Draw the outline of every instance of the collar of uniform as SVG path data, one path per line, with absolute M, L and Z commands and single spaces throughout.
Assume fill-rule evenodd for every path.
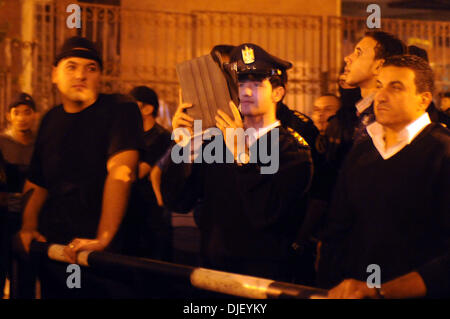
M 260 128 L 257 130 L 249 130 L 248 139 L 248 146 L 250 146 L 254 144 L 258 139 L 269 132 L 274 128 L 280 126 L 280 121 L 277 120 L 277 121 L 265 127 L 261 128 Z
M 359 114 L 360 114 L 363 112 L 373 103 L 376 92 L 372 92 L 371 94 L 362 99 L 358 102 L 355 105 Z
M 367 126 L 367 131 L 372 140 L 374 145 L 377 149 L 380 154 L 384 159 L 388 159 L 397 153 L 407 145 L 411 143 L 414 139 L 427 125 L 431 123 L 429 116 L 427 112 L 426 112 L 414 121 L 409 124 L 399 132 L 399 138 L 397 143 L 393 146 L 388 149 L 386 149 L 384 138 L 384 130 L 383 126 L 379 122 L 375 122 Z

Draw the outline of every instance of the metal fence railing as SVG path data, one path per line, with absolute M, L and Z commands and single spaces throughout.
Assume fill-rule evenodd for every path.
M 175 290 L 181 286 L 207 291 L 226 296 L 233 296 L 256 299 L 273 299 L 290 298 L 307 299 L 313 297 L 327 297 L 327 290 L 306 286 L 276 281 L 269 279 L 220 271 L 198 267 L 176 264 L 162 261 L 95 251 L 81 251 L 77 256 L 77 263 L 85 269 L 93 269 L 98 274 L 104 273 L 114 274 L 113 280 L 120 281 L 124 277 L 128 278 L 128 284 L 131 296 L 140 298 L 139 293 L 135 288 L 132 283 L 150 278 L 147 290 L 153 290 L 157 296 L 160 289 L 153 278 L 162 278 L 161 283 L 166 291 Z M 11 278 L 11 298 L 29 297 L 30 289 L 24 282 L 32 286 L 34 282 L 31 278 L 30 273 L 38 274 L 40 265 L 49 261 L 56 261 L 68 264 L 72 263 L 64 253 L 65 246 L 56 244 L 33 242 L 30 248 L 30 257 L 18 258 L 21 254 L 20 249 L 16 248 L 13 262 Z M 27 272 L 24 263 L 32 264 Z M 185 295 L 184 298 L 192 298 L 196 296 Z M 31 260 L 38 258 L 38 262 Z

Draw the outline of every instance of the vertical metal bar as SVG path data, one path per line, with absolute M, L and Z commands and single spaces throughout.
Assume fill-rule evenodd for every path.
M 119 77 L 121 76 L 122 72 L 119 71 L 120 67 L 116 62 L 120 61 L 121 53 L 121 51 L 118 52 L 120 49 L 121 42 L 120 41 L 121 35 L 119 31 L 119 25 L 121 22 L 122 17 L 122 13 L 121 10 L 117 10 L 114 15 L 113 23 L 114 29 L 113 34 L 114 44 L 113 48 L 114 56 L 113 54 L 114 59 L 113 68 L 113 73 L 115 76 L 119 75 Z M 124 27 L 123 23 L 121 27 Z M 122 77 L 121 79 L 120 77 L 121 83 L 122 81 Z
M 449 40 L 450 34 L 450 24 L 448 23 L 443 24 L 445 25 L 443 35 L 443 74 L 447 79 L 448 80 L 450 75 L 449 72 L 450 74 L 449 66 L 447 60 L 447 54 L 449 50 L 450 46 L 450 38 Z
M 82 36 L 85 37 L 86 37 L 88 25 L 87 16 L 88 7 L 87 6 L 83 6 L 82 15 Z
M 91 7 L 92 11 L 92 41 L 95 42 L 97 41 L 97 25 L 98 19 L 97 14 L 98 16 L 98 11 L 96 7 Z
M 47 75 L 45 74 L 47 69 L 46 65 L 50 62 L 48 55 L 53 55 L 56 49 L 55 40 L 55 35 L 56 37 L 54 26 L 57 23 L 56 18 L 53 13 L 57 9 L 49 4 L 44 4 L 39 7 L 40 11 L 39 14 L 41 19 L 41 23 L 40 32 L 36 34 L 38 35 L 39 49 L 40 50 L 39 54 L 41 57 L 41 62 L 38 68 L 38 73 L 37 77 L 38 79 L 36 83 L 41 96 L 43 96 L 48 93 L 46 89 L 47 87 L 45 83 L 46 81 Z M 47 19 L 50 19 L 50 27 L 48 26 Z M 46 8 L 49 8 L 49 14 L 46 13 Z M 48 39 L 47 42 L 46 35 Z M 49 42 L 51 43 L 49 46 Z
M 103 30 L 102 49 L 103 61 L 105 61 L 105 63 L 109 68 L 110 62 L 109 56 L 109 52 L 110 44 L 109 46 L 110 39 L 108 36 L 108 16 L 109 10 L 108 8 L 104 8 Z
M 50 47 L 48 51 L 51 55 L 51 61 L 47 61 L 50 63 L 48 67 L 49 72 L 48 77 L 50 78 L 50 74 L 51 64 L 52 64 L 60 43 L 62 44 L 63 38 L 58 38 L 57 28 L 58 18 L 58 6 L 52 3 L 50 11 L 50 33 L 49 37 L 50 41 Z M 48 103 L 47 108 L 51 108 L 57 101 L 56 90 L 53 90 L 53 86 L 49 80 L 49 88 L 45 92 L 48 96 Z M 47 68 L 43 68 L 44 72 Z M 45 42 L 40 42 L 43 43 Z
M 323 55 L 324 51 L 323 50 L 325 49 L 323 45 L 324 38 L 323 37 L 323 16 L 319 16 L 321 17 L 318 17 L 319 27 L 319 46 L 318 50 L 319 54 L 319 64 L 318 70 L 321 75 L 324 71 L 325 73 L 325 67 L 323 64 Z M 324 86 L 325 87 L 327 88 L 324 90 L 328 91 L 328 86 L 326 82 Z M 320 92 L 321 95 L 325 93 L 326 92 L 322 92 L 322 88 Z M 327 81 L 327 79 L 324 80 Z

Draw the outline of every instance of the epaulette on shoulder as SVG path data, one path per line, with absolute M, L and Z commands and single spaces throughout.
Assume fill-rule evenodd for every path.
M 293 113 L 296 117 L 300 118 L 302 121 L 307 122 L 311 122 L 312 120 L 304 114 L 296 110 L 294 110 Z
M 287 129 L 292 136 L 296 139 L 301 146 L 309 147 L 309 145 L 303 137 L 297 132 L 292 129 L 293 128 L 288 127 Z

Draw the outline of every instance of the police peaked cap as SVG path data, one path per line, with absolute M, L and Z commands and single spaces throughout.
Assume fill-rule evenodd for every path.
M 230 62 L 236 64 L 232 66 L 238 74 L 258 74 L 270 76 L 275 75 L 281 75 L 288 69 L 292 68 L 292 63 L 281 59 L 270 54 L 257 45 L 250 43 L 244 43 L 234 48 L 230 54 Z

